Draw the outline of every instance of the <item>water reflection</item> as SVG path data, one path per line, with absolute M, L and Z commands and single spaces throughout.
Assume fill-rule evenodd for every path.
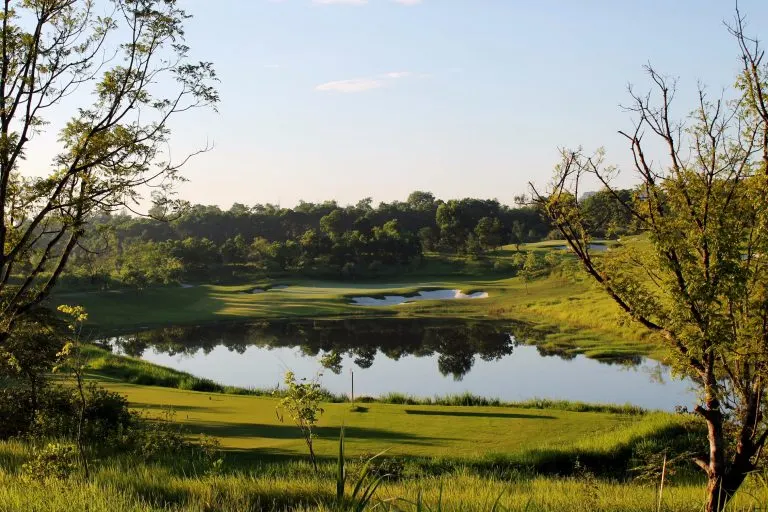
M 591 401 L 630 402 L 647 407 L 672 409 L 675 405 L 689 403 L 690 395 L 682 382 L 653 382 L 649 377 L 652 372 L 667 376 L 666 368 L 638 357 L 623 357 L 619 359 L 592 360 L 571 351 L 538 345 L 543 334 L 524 323 L 513 322 L 403 319 L 380 318 L 374 319 L 282 321 L 190 327 L 170 327 L 113 338 L 111 342 L 122 352 L 227 384 L 250 387 L 270 387 L 279 382 L 281 372 L 290 367 L 306 377 L 325 367 L 323 385 L 335 392 L 348 392 L 348 370 L 354 369 L 366 393 L 377 394 L 395 391 L 424 396 L 468 391 L 472 393 L 512 400 L 540 397 Z
M 243 354 L 249 346 L 269 349 L 298 347 L 304 355 L 320 358 L 326 368 L 338 374 L 342 371 L 344 355 L 350 357 L 353 364 L 362 369 L 370 368 L 379 354 L 396 361 L 407 355 L 422 357 L 436 356 L 439 373 L 459 381 L 473 368 L 477 356 L 484 361 L 494 361 L 511 354 L 519 339 L 534 340 L 540 335 L 522 323 L 481 321 L 475 322 L 384 319 L 358 320 L 284 321 L 188 327 L 169 327 L 115 338 L 114 342 L 124 354 L 140 357 L 149 349 L 173 356 L 181 354 L 191 355 L 201 352 L 206 355 L 218 346 L 224 346 L 231 351 Z M 550 351 L 540 349 L 543 355 L 555 355 Z M 563 351 L 561 357 L 570 357 Z

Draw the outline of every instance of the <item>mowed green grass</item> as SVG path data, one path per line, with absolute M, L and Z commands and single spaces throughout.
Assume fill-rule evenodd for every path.
M 639 439 L 685 423 L 683 417 L 662 413 L 636 415 L 495 407 L 456 407 L 401 405 L 374 403 L 358 404 L 361 412 L 353 412 L 350 403 L 326 403 L 317 430 L 316 450 L 321 457 L 335 457 L 338 450 L 339 427 L 345 426 L 348 452 L 352 455 L 387 450 L 389 455 L 467 459 L 497 455 L 519 459 L 521 463 L 536 452 L 551 450 L 557 451 L 584 450 L 606 453 Z M 167 407 L 176 411 L 175 421 L 185 425 L 190 433 L 217 436 L 226 450 L 247 450 L 265 456 L 303 455 L 307 452 L 298 430 L 287 416 L 281 423 L 276 412 L 280 401 L 274 398 L 204 393 L 118 383 L 107 383 L 107 388 L 126 395 L 132 406 L 152 415 L 160 415 Z

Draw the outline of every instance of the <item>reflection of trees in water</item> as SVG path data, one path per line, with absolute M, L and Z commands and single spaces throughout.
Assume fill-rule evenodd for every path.
M 242 353 L 251 346 L 269 349 L 298 347 L 303 354 L 313 357 L 320 357 L 324 366 L 338 374 L 342 371 L 343 357 L 348 355 L 359 368 L 370 368 L 379 352 L 394 361 L 408 355 L 419 357 L 437 356 L 438 370 L 444 375 L 452 375 L 455 380 L 460 380 L 472 369 L 477 356 L 486 361 L 495 361 L 511 354 L 519 339 L 533 344 L 543 335 L 526 324 L 517 322 L 404 319 L 380 319 L 269 321 L 245 324 L 228 324 L 188 327 L 169 327 L 116 338 L 115 344 L 127 355 L 139 356 L 148 348 L 172 355 L 194 355 L 201 350 L 206 354 L 222 344 L 232 351 Z M 573 352 L 550 347 L 537 346 L 541 356 L 556 356 L 566 359 L 576 357 Z M 640 364 L 641 358 L 630 358 L 624 358 L 621 364 Z

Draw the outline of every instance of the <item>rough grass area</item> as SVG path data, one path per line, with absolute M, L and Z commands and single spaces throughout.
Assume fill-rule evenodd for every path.
M 209 511 L 337 511 L 356 510 L 353 506 L 340 508 L 334 504 L 336 465 L 332 462 L 322 463 L 316 475 L 306 462 L 254 463 L 247 469 L 234 469 L 227 466 L 221 475 L 208 475 L 173 460 L 150 465 L 136 459 L 122 458 L 96 463 L 91 480 L 87 482 L 76 476 L 64 481 L 31 482 L 18 476 L 19 464 L 29 456 L 29 447 L 13 442 L 0 444 L 0 509 L 4 511 L 35 511 L 90 512 Z M 478 511 L 576 512 L 589 511 L 616 512 L 657 511 L 658 493 L 656 485 L 601 479 L 586 471 L 566 477 L 535 475 L 524 472 L 489 475 L 480 474 L 468 466 L 457 466 L 437 475 L 404 473 L 398 478 L 386 479 L 367 510 L 402 511 Z M 700 512 L 704 505 L 703 487 L 699 481 L 667 482 L 662 497 L 662 510 L 669 512 Z M 754 475 L 729 506 L 729 512 L 750 512 L 762 509 L 768 502 L 768 493 L 761 477 Z M 348 497 L 352 492 L 355 471 L 360 468 L 351 457 L 348 461 L 351 474 L 345 491 Z

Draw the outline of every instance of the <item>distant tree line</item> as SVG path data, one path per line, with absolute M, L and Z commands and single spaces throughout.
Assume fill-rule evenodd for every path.
M 216 206 L 193 205 L 175 219 L 161 220 L 162 211 L 152 211 L 150 217 L 137 217 L 124 214 L 99 216 L 93 219 L 80 246 L 73 251 L 67 276 L 102 288 L 115 281 L 137 287 L 206 278 L 217 268 L 248 265 L 265 271 L 284 272 L 321 270 L 345 277 L 374 274 L 380 268 L 419 266 L 425 253 L 441 253 L 477 257 L 507 244 L 519 245 L 545 239 L 552 233 L 552 227 L 538 209 L 519 200 L 514 208 L 494 200 L 466 199 L 442 201 L 429 192 L 415 191 L 404 202 L 380 203 L 376 208 L 368 197 L 353 205 L 341 206 L 335 201 L 317 203 L 301 202 L 294 208 L 258 204 L 251 207 L 237 203 L 226 211 Z M 603 236 L 616 236 L 631 231 L 631 222 L 612 197 L 604 193 L 595 193 L 584 201 L 590 205 L 594 224 Z

